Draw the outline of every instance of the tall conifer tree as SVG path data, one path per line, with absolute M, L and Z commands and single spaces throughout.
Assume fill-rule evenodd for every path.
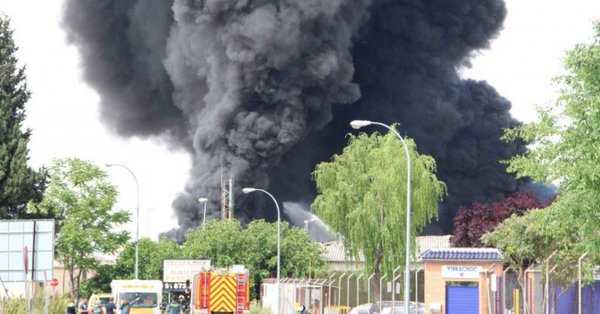
M 30 200 L 39 201 L 42 197 L 46 179 L 46 173 L 44 169 L 37 171 L 28 166 L 28 144 L 31 133 L 30 129 L 23 129 L 22 124 L 25 118 L 25 104 L 29 99 L 30 95 L 25 82 L 25 69 L 17 65 L 16 53 L 17 49 L 12 38 L 13 33 L 10 27 L 10 23 L 6 17 L 0 16 L 0 219 L 23 218 L 30 216 L 27 212 L 27 204 Z

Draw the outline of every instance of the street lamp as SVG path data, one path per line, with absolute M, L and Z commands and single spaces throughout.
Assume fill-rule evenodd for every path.
M 402 143 L 407 157 L 407 189 L 406 230 L 405 272 L 405 289 L 404 293 L 405 313 L 409 313 L 410 283 L 410 238 L 411 234 L 410 230 L 411 222 L 411 165 L 410 152 L 408 146 L 403 138 L 395 129 L 388 125 L 378 122 L 363 120 L 355 120 L 350 122 L 350 125 L 355 129 L 359 129 L 366 126 L 373 125 L 377 125 L 382 126 L 395 133 Z
M 126 166 L 122 164 L 108 164 L 107 162 L 106 166 L 109 167 L 117 166 L 121 167 L 125 169 L 133 176 L 136 186 L 136 201 L 137 199 L 136 208 L 136 226 L 135 247 L 135 279 L 138 279 L 139 269 L 139 208 L 139 184 L 137 178 L 132 170 Z
M 206 215 L 207 201 L 209 200 L 206 198 L 200 198 L 197 200 L 201 203 L 204 203 L 203 218 L 202 228 L 203 227 L 204 227 Z
M 277 281 L 276 288 L 277 292 L 276 297 L 276 309 L 275 313 L 280 313 L 280 266 L 281 244 L 281 240 L 280 223 L 281 225 L 280 209 L 277 201 L 272 194 L 266 191 L 266 190 L 254 188 L 247 187 L 242 189 L 243 194 L 248 194 L 257 191 L 262 192 L 268 195 L 272 199 L 275 204 L 277 211 Z

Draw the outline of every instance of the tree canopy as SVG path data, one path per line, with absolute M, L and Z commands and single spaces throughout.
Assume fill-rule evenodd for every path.
M 114 209 L 117 195 L 117 187 L 108 181 L 107 173 L 98 167 L 90 163 L 79 159 L 72 158 L 55 160 L 50 169 L 51 179 L 43 200 L 38 207 L 41 211 L 54 213 L 57 221 L 57 233 L 55 245 L 57 260 L 61 262 L 70 273 L 70 283 L 74 293 L 78 293 L 80 283 L 83 270 L 96 269 L 98 265 L 94 253 L 109 254 L 115 253 L 129 240 L 128 231 L 118 231 L 120 226 L 129 221 L 129 212 Z
M 249 269 L 253 287 L 253 297 L 257 298 L 262 279 L 276 277 L 277 255 L 277 223 L 269 223 L 262 220 L 256 220 L 249 223 L 244 229 L 238 220 L 221 220 L 208 222 L 205 226 L 190 231 L 187 236 L 182 248 L 183 254 L 186 258 L 201 259 L 210 259 L 213 266 L 220 267 L 226 267 L 236 264 L 241 264 Z M 287 222 L 282 222 L 281 229 L 281 276 L 307 277 L 311 274 L 323 273 L 325 264 L 320 260 L 321 248 L 319 244 L 311 239 L 305 230 L 289 226 Z
M 40 202 L 45 188 L 47 174 L 45 168 L 37 171 L 28 166 L 28 146 L 31 130 L 22 128 L 25 117 L 25 106 L 30 97 L 26 84 L 25 68 L 18 68 L 16 54 L 17 48 L 12 38 L 13 33 L 8 20 L 0 14 L 0 147 L 0 219 L 23 218 L 28 218 L 32 216 L 26 209 L 29 201 Z
M 542 208 L 546 205 L 531 191 L 518 191 L 499 202 L 488 204 L 483 204 L 475 201 L 470 207 L 461 207 L 455 216 L 454 221 L 454 228 L 452 240 L 453 245 L 457 247 L 479 247 L 484 246 L 480 239 L 482 235 L 493 230 L 500 223 L 514 214 L 520 216 L 529 210 Z
M 404 263 L 405 254 L 407 157 L 399 139 L 392 133 L 382 136 L 376 133 L 372 135 L 361 134 L 357 136 L 349 135 L 349 143 L 341 155 L 337 155 L 329 162 L 320 163 L 314 172 L 318 194 L 312 206 L 318 216 L 336 232 L 342 235 L 347 249 L 351 255 L 357 258 L 360 253 L 364 253 L 367 270 L 375 272 L 378 276 L 384 273 L 392 273 L 393 269 Z M 438 216 L 438 204 L 446 192 L 446 185 L 435 177 L 436 163 L 432 157 L 418 154 L 414 141 L 407 139 L 411 157 L 412 185 L 411 232 L 410 242 L 414 243 L 414 238 L 430 220 Z
M 565 61 L 566 74 L 556 79 L 557 83 L 560 88 L 560 95 L 555 103 L 541 107 L 538 111 L 538 121 L 507 131 L 504 139 L 511 140 L 521 139 L 533 143 L 530 151 L 525 154 L 516 156 L 510 160 L 508 170 L 515 173 L 520 177 L 530 177 L 539 182 L 553 182 L 559 184 L 557 200 L 549 207 L 554 213 L 553 217 L 559 220 L 551 222 L 556 226 L 561 226 L 557 230 L 568 230 L 571 223 L 576 225 L 575 234 L 565 233 L 566 239 L 576 239 L 572 246 L 575 251 L 580 253 L 587 252 L 592 255 L 592 261 L 600 262 L 600 239 L 597 226 L 600 222 L 599 208 L 600 198 L 600 156 L 598 152 L 598 145 L 600 138 L 600 23 L 595 23 L 596 33 L 591 43 L 577 45 L 567 53 Z
M 598 147 L 600 136 L 600 23 L 595 23 L 596 33 L 591 43 L 577 45 L 566 54 L 565 64 L 566 74 L 555 79 L 561 91 L 556 102 L 539 108 L 537 121 L 507 131 L 504 138 L 509 141 L 522 140 L 532 143 L 531 148 L 526 154 L 516 156 L 508 161 L 508 171 L 516 173 L 518 177 L 529 177 L 538 182 L 549 182 L 558 184 L 558 198 L 545 209 L 533 211 L 523 216 L 509 218 L 491 233 L 484 236 L 483 241 L 504 250 L 508 261 L 518 269 L 539 263 L 556 251 L 552 263 L 561 270 L 552 274 L 552 281 L 565 287 L 575 283 L 577 258 L 587 251 L 589 255 L 587 266 L 600 262 L 600 212 L 600 173 Z
M 263 278 L 270 278 L 276 276 L 277 256 L 277 224 L 258 220 L 252 221 L 245 228 L 238 220 L 214 220 L 199 228 L 190 230 L 181 246 L 171 239 L 163 238 L 157 242 L 147 239 L 141 239 L 139 246 L 140 265 L 139 274 L 140 279 L 162 279 L 163 271 L 163 259 L 209 259 L 214 267 L 228 267 L 234 265 L 243 265 L 249 269 L 253 287 L 251 296 L 258 298 L 260 285 Z M 289 226 L 286 222 L 282 222 L 281 253 L 281 276 L 307 277 L 311 275 L 320 274 L 325 270 L 325 263 L 320 260 L 321 246 L 310 238 L 305 230 Z M 86 287 L 90 287 L 89 291 L 98 292 L 109 289 L 111 279 L 132 278 L 134 271 L 134 244 L 130 242 L 119 255 L 115 266 L 102 269 L 101 275 L 86 282 Z

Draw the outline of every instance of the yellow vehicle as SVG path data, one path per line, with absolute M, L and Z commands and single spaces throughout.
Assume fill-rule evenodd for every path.
M 99 301 L 100 301 L 102 305 L 103 306 L 107 304 L 112 296 L 111 293 L 96 293 L 98 294 L 93 294 L 89 299 L 88 306 L 89 304 L 90 308 L 94 306 L 98 300 Z
M 117 306 L 117 314 L 122 313 L 119 309 L 123 301 L 127 300 L 130 305 L 130 314 L 160 314 L 160 303 L 162 299 L 162 282 L 157 280 L 112 280 L 111 285 L 112 295 Z

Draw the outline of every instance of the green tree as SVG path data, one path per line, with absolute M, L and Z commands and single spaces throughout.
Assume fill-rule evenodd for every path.
M 84 270 L 97 269 L 99 265 L 93 253 L 112 254 L 118 251 L 129 239 L 127 231 L 117 231 L 121 225 L 129 221 L 129 213 L 113 209 L 116 202 L 117 188 L 108 181 L 107 173 L 91 163 L 78 159 L 73 158 L 55 160 L 50 169 L 50 182 L 43 200 L 39 207 L 42 211 L 53 212 L 57 219 L 56 258 L 66 267 L 70 275 L 69 279 L 74 295 L 78 294 L 82 276 Z
M 139 278 L 146 280 L 162 280 L 163 276 L 163 259 L 177 259 L 182 258 L 182 252 L 181 248 L 174 240 L 163 237 L 157 242 L 147 238 L 140 239 L 139 246 Z M 135 243 L 128 243 L 117 259 L 115 279 L 129 279 L 134 278 L 135 272 Z
M 263 278 L 275 277 L 277 262 L 277 224 L 258 220 L 253 221 L 244 229 L 237 220 L 222 220 L 208 222 L 204 227 L 189 231 L 183 246 L 184 257 L 196 259 L 210 259 L 213 266 L 218 267 L 227 267 L 237 264 L 243 264 L 250 272 L 253 298 L 258 298 L 260 285 Z M 324 264 L 319 258 L 321 251 L 320 245 L 311 239 L 305 230 L 290 226 L 282 221 L 281 232 L 281 277 L 288 275 L 305 277 L 311 274 L 322 273 L 324 269 Z
M 24 129 L 22 125 L 25 118 L 25 103 L 31 98 L 25 82 L 25 68 L 18 68 L 16 54 L 17 48 L 12 38 L 13 32 L 10 28 L 10 24 L 7 18 L 0 15 L 0 122 L 0 171 L 0 218 L 4 219 L 21 218 L 28 218 L 32 216 L 27 213 L 27 202 L 32 201 L 40 202 L 45 188 L 47 175 L 45 169 L 36 171 L 28 166 L 29 152 L 27 147 L 31 133 L 30 129 Z
M 362 251 L 366 260 L 366 269 L 375 273 L 377 279 L 385 273 L 391 274 L 394 268 L 404 263 L 405 256 L 406 204 L 406 188 L 407 160 L 401 143 L 393 133 L 383 136 L 377 134 L 369 135 L 350 136 L 349 143 L 341 155 L 334 156 L 332 161 L 319 164 L 314 172 L 314 176 L 319 194 L 312 205 L 318 215 L 336 232 L 342 235 L 350 255 L 356 258 Z M 412 178 L 411 240 L 414 244 L 414 238 L 432 218 L 437 217 L 438 203 L 446 193 L 446 185 L 435 177 L 436 165 L 433 157 L 417 154 L 415 143 L 408 138 L 407 143 L 410 149 Z M 374 279 L 377 287 L 379 281 Z
M 162 280 L 163 276 L 163 259 L 176 259 L 181 258 L 181 247 L 174 241 L 167 238 L 162 238 L 157 242 L 147 238 L 142 238 L 139 242 L 139 278 L 143 280 Z M 82 295 L 90 295 L 93 293 L 106 292 L 111 290 L 110 285 L 113 279 L 130 279 L 134 278 L 135 272 L 135 243 L 129 242 L 124 247 L 118 257 L 115 265 L 100 265 L 97 269 L 97 275 L 84 281 L 81 288 Z
M 556 79 L 560 88 L 560 95 L 556 103 L 542 107 L 538 111 L 538 121 L 507 131 L 505 140 L 523 140 L 534 143 L 530 151 L 523 155 L 516 156 L 509 161 L 508 171 L 516 173 L 518 177 L 530 177 L 539 182 L 559 182 L 559 198 L 549 207 L 559 209 L 563 218 L 575 221 L 579 226 L 578 233 L 582 241 L 575 246 L 579 251 L 595 252 L 593 258 L 600 262 L 600 240 L 597 235 L 597 227 L 600 222 L 597 205 L 600 201 L 600 154 L 598 154 L 598 142 L 600 138 L 600 24 L 595 24 L 596 34 L 591 44 L 580 44 L 567 53 L 565 61 L 566 74 Z
M 600 202 L 600 154 L 598 154 L 598 143 L 600 139 L 600 23 L 595 23 L 595 35 L 591 43 L 577 45 L 566 54 L 565 64 L 566 74 L 555 79 L 561 91 L 556 102 L 539 108 L 537 121 L 507 131 L 504 138 L 509 141 L 520 140 L 533 143 L 531 149 L 525 154 L 517 156 L 508 161 L 508 171 L 516 173 L 518 177 L 529 177 L 538 182 L 554 182 L 559 184 L 559 196 L 555 202 L 547 208 L 543 228 L 545 235 L 559 251 L 560 259 L 572 261 L 585 252 L 589 253 L 589 263 L 600 263 L 600 232 L 597 227 L 600 222 L 598 206 Z M 553 274 L 553 280 L 560 280 L 555 277 L 576 278 L 575 268 L 566 266 L 558 273 Z M 493 241 L 500 246 L 507 245 L 498 241 Z M 570 283 L 561 279 L 566 286 Z M 543 254 L 549 254 L 546 250 Z

